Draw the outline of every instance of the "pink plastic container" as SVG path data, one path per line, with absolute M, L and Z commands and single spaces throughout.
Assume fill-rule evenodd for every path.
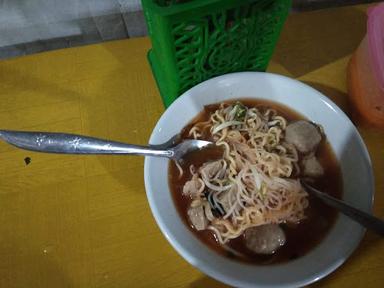
M 368 9 L 367 33 L 358 48 L 353 55 L 348 66 L 348 81 L 349 97 L 355 112 L 354 116 L 360 121 L 371 124 L 377 127 L 384 129 L 384 3 Z

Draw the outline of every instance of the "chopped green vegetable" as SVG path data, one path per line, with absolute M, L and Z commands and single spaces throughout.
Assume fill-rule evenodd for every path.
M 236 102 L 234 109 L 235 109 L 235 115 L 234 120 L 239 121 L 244 121 L 245 115 L 246 117 L 247 107 L 240 102 L 238 102 L 240 101 Z
M 262 181 L 261 186 L 259 191 L 260 195 L 260 198 L 263 200 L 265 200 L 267 192 L 267 187 L 265 183 L 263 182 Z
M 224 186 L 226 186 L 230 184 L 231 184 L 231 180 L 229 179 L 225 179 L 223 183 Z

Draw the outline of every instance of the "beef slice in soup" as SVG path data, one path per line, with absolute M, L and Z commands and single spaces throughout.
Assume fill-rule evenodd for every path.
M 224 161 L 223 160 L 219 160 L 217 161 L 216 161 L 205 163 L 201 169 L 201 173 L 207 177 L 205 178 L 211 179 L 217 177 L 221 178 L 223 176 L 222 174 L 226 171 L 222 169 Z
M 297 148 L 299 152 L 306 154 L 315 150 L 321 141 L 322 137 L 317 127 L 313 124 L 308 121 L 303 120 L 299 120 L 288 125 L 285 132 L 285 141 L 293 145 Z
M 195 228 L 198 231 L 206 229 L 208 222 L 204 214 L 204 210 L 202 205 L 195 207 L 190 207 L 187 212 L 189 219 L 192 224 Z
M 245 239 L 247 248 L 255 253 L 260 254 L 272 254 L 282 246 L 286 243 L 286 237 L 284 232 L 281 227 L 277 224 L 267 224 L 260 226 L 249 228 L 245 231 Z
M 198 196 L 198 195 L 201 191 L 202 185 L 203 185 L 199 180 L 197 176 L 196 174 L 196 176 L 192 177 L 192 179 L 186 182 L 183 188 L 183 195 L 194 196 Z
M 302 160 L 303 173 L 305 176 L 312 177 L 319 177 L 323 176 L 324 172 L 324 170 L 320 163 L 316 158 L 315 156 L 311 156 L 308 158 L 306 158 Z

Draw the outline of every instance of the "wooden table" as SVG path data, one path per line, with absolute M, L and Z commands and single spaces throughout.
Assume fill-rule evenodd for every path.
M 185 261 L 174 251 L 161 234 L 152 216 L 146 199 L 143 182 L 143 157 L 71 156 L 40 154 L 19 150 L 0 142 L 0 287 L 226 287 L 204 275 Z M 147 37 L 56 51 L 0 62 L 0 128 L 73 132 L 141 144 L 146 144 L 153 127 L 164 110 L 153 78 L 146 60 L 146 53 L 151 45 Z M 322 91 L 348 113 L 346 81 L 346 66 L 351 53 L 357 46 L 365 32 L 365 6 L 290 15 L 285 27 L 269 70 L 299 79 Z M 312 287 L 384 287 L 384 242 L 369 231 L 357 251 L 341 268 Z M 384 132 L 360 127 L 360 131 L 370 151 L 376 178 L 375 215 L 384 218 Z

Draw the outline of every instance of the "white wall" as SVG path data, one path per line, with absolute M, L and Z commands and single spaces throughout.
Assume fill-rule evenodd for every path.
M 63 47 L 68 47 L 82 44 L 129 37 L 141 36 L 146 34 L 146 29 L 141 7 L 140 0 L 0 0 L 0 58 L 42 51 Z

